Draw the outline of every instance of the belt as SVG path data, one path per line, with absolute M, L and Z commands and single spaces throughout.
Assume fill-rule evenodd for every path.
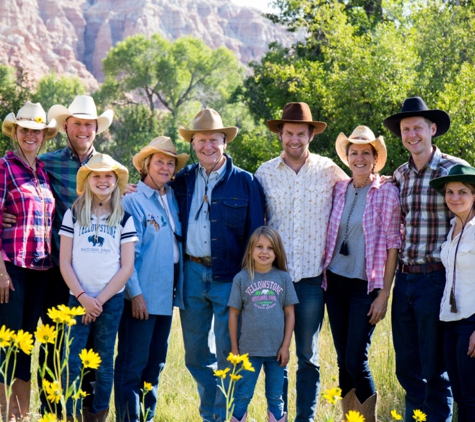
M 400 264 L 400 270 L 402 273 L 417 274 L 424 274 L 431 273 L 437 271 L 445 270 L 445 268 L 442 263 L 427 263 L 429 264 L 416 265 L 412 265 Z
M 192 261 L 200 264 L 206 267 L 211 267 L 211 257 L 196 257 L 188 255 L 186 255 L 187 258 Z

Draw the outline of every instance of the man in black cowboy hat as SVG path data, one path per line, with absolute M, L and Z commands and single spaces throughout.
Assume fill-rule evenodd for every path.
M 322 284 L 323 257 L 328 221 L 332 204 L 332 191 L 336 182 L 348 177 L 338 166 L 329 159 L 309 152 L 309 145 L 315 135 L 325 131 L 326 123 L 313 120 L 309 106 L 301 101 L 285 105 L 281 120 L 268 120 L 267 125 L 272 132 L 277 133 L 282 143 L 283 152 L 280 156 L 262 164 L 256 172 L 256 176 L 263 185 L 267 203 L 267 224 L 280 232 L 288 260 L 289 273 L 293 281 L 300 303 L 295 305 L 295 336 L 298 364 L 296 386 L 297 394 L 296 403 L 297 409 L 295 422 L 306 422 L 314 420 L 320 381 L 318 358 L 318 337 L 323 319 L 324 303 Z
M 425 412 L 429 421 L 450 421 L 452 416 L 452 394 L 442 355 L 442 326 L 439 320 L 439 310 L 445 283 L 445 270 L 440 260 L 440 249 L 450 228 L 449 212 L 444 203 L 444 198 L 428 185 L 430 180 L 447 174 L 452 166 L 466 162 L 442 153 L 432 142 L 432 138 L 445 134 L 450 128 L 450 117 L 443 110 L 430 110 L 420 97 L 405 99 L 401 112 L 384 119 L 384 125 L 395 135 L 401 138 L 403 145 L 411 154 L 408 162 L 400 166 L 394 173 L 394 179 L 399 189 L 405 232 L 393 293 L 392 312 L 393 339 L 396 355 L 396 374 L 400 383 L 406 392 L 406 420 L 411 420 L 415 408 Z

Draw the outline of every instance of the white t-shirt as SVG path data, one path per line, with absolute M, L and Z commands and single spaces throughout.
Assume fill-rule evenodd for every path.
M 120 269 L 120 259 L 121 245 L 128 242 L 136 242 L 138 239 L 133 219 L 130 215 L 126 213 L 121 223 L 114 227 L 109 227 L 106 220 L 109 214 L 101 215 L 99 229 L 96 236 L 97 217 L 92 213 L 92 224 L 88 227 L 81 227 L 77 221 L 73 222 L 72 211 L 68 209 L 65 213 L 59 235 L 73 238 L 72 266 L 83 289 L 88 296 L 95 297 L 99 294 Z

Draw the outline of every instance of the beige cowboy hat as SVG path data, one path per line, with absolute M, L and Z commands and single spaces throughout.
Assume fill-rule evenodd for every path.
M 312 125 L 314 128 L 314 134 L 318 134 L 323 132 L 327 127 L 326 123 L 318 121 L 314 121 L 312 115 L 311 111 L 308 105 L 304 102 L 293 102 L 286 104 L 282 113 L 282 118 L 278 120 L 268 120 L 267 125 L 270 130 L 275 133 L 279 133 L 279 126 L 284 123 L 302 123 Z
M 94 100 L 91 96 L 83 95 L 77 95 L 69 107 L 67 108 L 61 105 L 54 105 L 49 109 L 48 114 L 49 120 L 56 119 L 59 131 L 65 134 L 64 123 L 68 118 L 73 116 L 80 119 L 97 120 L 97 134 L 104 132 L 111 125 L 113 118 L 113 110 L 107 110 L 99 116 L 97 114 L 97 109 Z
M 196 115 L 193 122 L 193 130 L 189 130 L 182 128 L 179 129 L 179 133 L 186 141 L 190 142 L 195 133 L 212 132 L 218 132 L 226 134 L 226 142 L 231 142 L 236 136 L 238 132 L 238 127 L 223 127 L 222 119 L 218 112 L 210 108 L 205 108 Z
M 87 178 L 91 172 L 105 172 L 112 171 L 117 175 L 118 181 L 118 186 L 121 194 L 123 194 L 128 182 L 128 175 L 129 173 L 126 167 L 114 160 L 113 158 L 106 154 L 96 153 L 98 154 L 93 155 L 89 161 L 79 169 L 76 178 L 77 183 L 76 190 L 78 195 L 82 194 L 84 190 L 84 186 Z
M 34 130 L 41 130 L 46 129 L 44 140 L 52 139 L 58 132 L 57 123 L 55 119 L 50 119 L 50 123 L 46 125 L 46 114 L 40 103 L 32 103 L 28 100 L 24 106 L 20 108 L 16 116 L 13 112 L 8 114 L 5 118 L 2 125 L 2 132 L 7 136 L 14 140 L 15 130 L 15 125 Z
M 374 172 L 377 173 L 384 167 L 387 159 L 387 151 L 384 140 L 382 136 L 375 138 L 375 136 L 371 129 L 366 126 L 361 125 L 356 127 L 353 132 L 348 138 L 342 133 L 339 134 L 335 143 L 336 151 L 341 161 L 347 166 L 349 166 L 347 156 L 347 147 L 349 143 L 360 144 L 371 144 L 375 149 L 377 153 L 377 160 L 374 166 Z
M 138 153 L 134 155 L 133 159 L 133 163 L 135 167 L 140 173 L 142 169 L 145 158 L 156 153 L 162 153 L 168 156 L 175 158 L 177 161 L 175 172 L 177 172 L 183 168 L 186 164 L 189 158 L 189 155 L 185 153 L 178 154 L 175 146 L 170 138 L 165 136 L 160 136 L 155 138 L 146 146 L 141 149 Z

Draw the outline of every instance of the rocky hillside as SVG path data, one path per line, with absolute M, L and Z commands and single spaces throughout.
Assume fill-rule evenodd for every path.
M 225 46 L 233 50 L 243 63 L 261 58 L 269 43 L 276 40 L 287 43 L 290 35 L 261 16 L 259 11 L 240 7 L 228 0 L 0 0 L 0 63 L 23 67 L 32 79 L 37 80 L 52 69 L 58 74 L 78 75 L 89 88 L 94 89 L 102 78 L 102 61 L 111 47 L 128 36 L 138 33 L 149 35 L 155 33 L 172 40 L 190 34 L 202 39 L 212 48 Z

